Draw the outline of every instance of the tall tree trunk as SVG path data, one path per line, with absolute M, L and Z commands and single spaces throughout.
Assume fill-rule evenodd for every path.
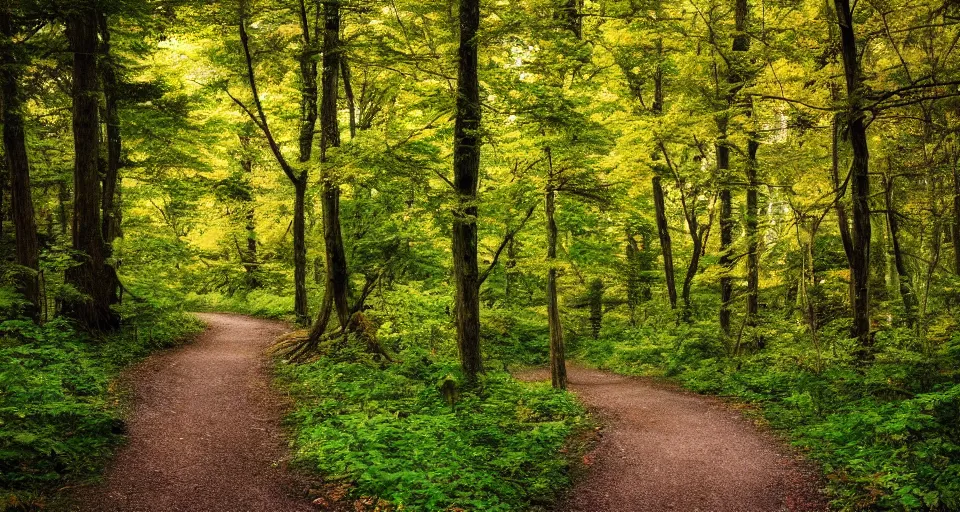
M 721 267 L 720 287 L 721 291 L 721 300 L 719 316 L 720 326 L 725 336 L 729 336 L 731 332 L 731 312 L 730 308 L 732 297 L 732 278 L 730 274 L 733 269 L 732 247 L 733 237 L 732 195 L 728 185 L 729 178 L 729 148 L 726 136 L 727 123 L 724 115 L 723 121 L 718 121 L 720 133 L 716 148 L 721 189 L 719 195 L 721 204 L 719 218 L 721 234 L 719 263 Z
M 456 288 L 456 320 L 459 352 L 462 368 L 469 382 L 475 382 L 477 374 L 483 370 L 480 347 L 479 294 L 479 277 L 477 247 L 477 197 L 480 157 L 480 138 L 479 134 L 481 119 L 478 67 L 478 43 L 477 36 L 480 20 L 480 9 L 479 0 L 459 0 L 459 28 L 458 72 L 454 142 L 454 186 L 458 201 L 453 220 L 452 242 Z
M 911 282 L 911 277 L 905 263 L 899 240 L 899 221 L 893 198 L 894 189 L 893 176 L 887 176 L 884 181 L 885 188 L 884 192 L 887 220 L 895 266 L 897 275 L 899 290 L 904 307 L 906 324 L 912 328 L 915 324 L 915 299 Z
M 756 318 L 759 311 L 759 268 L 758 199 L 757 154 L 759 146 L 755 131 L 750 130 L 747 135 L 748 140 L 746 169 L 747 181 L 745 227 L 747 243 L 747 277 L 746 324 L 750 326 L 756 325 Z M 732 49 L 735 53 L 734 62 L 735 68 L 729 78 L 733 86 L 731 93 L 735 93 L 744 87 L 753 77 L 754 73 L 748 69 L 750 64 L 746 60 L 745 54 L 750 50 L 750 37 L 748 33 L 750 17 L 748 0 L 736 0 L 735 13 L 735 33 Z M 744 100 L 745 114 L 748 118 L 753 118 L 753 101 L 748 98 Z
M 750 326 L 755 326 L 759 309 L 759 249 L 760 239 L 759 234 L 758 183 L 756 154 L 759 148 L 759 143 L 756 139 L 755 134 L 750 134 L 748 142 L 748 159 L 746 168 L 748 185 L 746 197 L 746 216 L 745 223 L 747 242 L 747 292 L 746 323 Z
M 99 13 L 99 23 L 101 38 L 101 47 L 102 57 L 100 69 L 104 93 L 107 152 L 106 167 L 103 174 L 102 199 L 102 231 L 107 257 L 111 257 L 113 241 L 120 235 L 121 211 L 117 203 L 117 199 L 119 191 L 122 143 L 117 93 L 118 80 L 117 75 L 117 64 L 111 53 L 110 32 L 106 15 Z
M 348 301 L 348 269 L 342 235 L 340 216 L 340 188 L 324 167 L 322 203 L 324 220 L 324 235 L 327 263 L 327 284 L 330 288 L 341 329 L 346 330 L 349 322 L 350 308 Z M 341 19 L 340 14 L 340 5 L 338 1 L 329 1 L 324 4 L 324 13 L 325 25 L 323 47 L 323 64 L 322 85 L 323 91 L 320 116 L 321 130 L 321 165 L 328 163 L 327 149 L 334 147 L 339 147 L 341 143 L 337 112 L 341 50 L 339 40 Z
M 677 308 L 677 293 L 675 279 L 672 244 L 665 207 L 664 193 L 660 175 L 655 175 L 652 179 L 653 193 L 658 234 L 663 258 L 664 271 L 669 298 L 672 310 Z
M 726 336 L 731 335 L 731 304 L 733 288 L 731 273 L 735 264 L 732 256 L 733 232 L 734 222 L 732 212 L 732 194 L 729 187 L 730 175 L 730 152 L 728 136 L 729 113 L 724 113 L 717 119 L 718 131 L 717 155 L 719 175 L 721 182 L 720 198 L 721 206 L 719 219 L 721 232 L 720 256 L 719 263 L 722 268 L 720 277 L 721 301 L 719 316 L 721 329 Z M 743 88 L 746 77 L 745 69 L 746 65 L 742 54 L 749 50 L 749 36 L 746 32 L 747 18 L 750 11 L 746 0 L 736 0 L 735 11 L 735 25 L 736 31 L 732 44 L 734 56 L 730 61 L 727 78 L 729 86 L 726 101 L 729 110 L 735 106 L 737 93 Z
M 551 377 L 553 387 L 559 389 L 566 389 L 567 381 L 565 362 L 565 351 L 562 327 L 559 311 L 556 282 L 557 278 L 556 258 L 557 232 L 557 226 L 554 218 L 555 208 L 555 191 L 552 185 L 548 185 L 545 202 L 546 218 L 547 218 L 548 250 L 547 258 L 549 267 L 546 293 L 550 342 Z
M 840 44 L 847 90 L 847 133 L 853 152 L 853 158 L 850 171 L 852 186 L 853 207 L 852 211 L 853 223 L 850 260 L 851 276 L 853 284 L 853 323 L 851 335 L 859 340 L 862 347 L 866 348 L 871 345 L 870 332 L 870 316 L 869 285 L 871 230 L 869 196 L 869 152 L 864 114 L 861 108 L 863 90 L 859 56 L 854 28 L 854 22 L 849 0 L 834 0 L 840 35 Z
M 300 100 L 299 149 L 298 161 L 302 164 L 309 162 L 312 156 L 318 113 L 318 98 L 316 50 L 312 36 L 305 3 L 301 0 L 300 5 L 302 43 L 303 47 L 299 60 L 301 96 Z M 294 223 L 293 237 L 294 241 L 295 313 L 299 324 L 304 325 L 310 322 L 306 284 L 306 272 L 305 211 L 304 203 L 308 176 L 307 171 L 302 169 L 294 182 L 295 194 Z
M 840 157 L 839 153 L 840 131 L 842 129 L 841 114 L 834 114 L 832 128 L 832 164 L 831 169 L 834 188 L 837 193 L 833 203 L 838 222 L 838 227 L 842 244 L 847 261 L 851 277 L 853 272 L 849 265 L 853 258 L 853 244 L 850 232 L 849 219 L 844 201 L 847 186 L 840 181 L 839 172 Z M 848 288 L 848 292 L 850 303 L 854 302 L 853 282 L 851 278 Z
M 39 319 L 41 309 L 39 279 L 39 253 L 37 231 L 33 201 L 31 194 L 29 163 L 25 140 L 22 99 L 20 95 L 19 80 L 20 67 L 14 54 L 13 29 L 9 2 L 0 9 L 0 105 L 2 105 L 3 143 L 7 169 L 10 176 L 11 204 L 16 241 L 16 252 L 17 264 L 26 269 L 18 273 L 17 288 L 30 305 L 26 314 L 35 320 Z M 0 223 L 2 223 L 2 211 L 0 211 Z
M 953 199 L 953 213 L 954 215 L 952 229 L 954 248 L 954 270 L 957 275 L 960 275 L 960 165 L 957 164 L 960 162 L 960 155 L 956 155 L 952 157 L 954 194 Z
M 666 213 L 664 192 L 661 178 L 662 166 L 655 166 L 652 181 L 656 222 L 663 260 L 665 280 L 672 310 L 677 308 L 677 292 L 673 259 L 672 242 Z M 663 75 L 662 66 L 659 61 L 662 57 L 662 40 L 658 39 L 656 43 L 658 60 L 654 78 L 655 91 L 652 109 L 655 114 L 662 114 L 663 104 Z
M 66 30 L 73 58 L 73 127 L 75 158 L 74 182 L 73 249 L 81 255 L 77 265 L 67 271 L 65 279 L 87 298 L 70 301 L 64 304 L 64 312 L 86 328 L 94 330 L 107 330 L 119 325 L 119 318 L 109 307 L 117 301 L 116 272 L 105 262 L 106 250 L 102 234 L 99 168 L 99 93 L 97 63 L 98 37 L 98 20 L 94 2 L 87 0 L 74 6 L 67 18 Z
M 256 230 L 256 214 L 255 201 L 251 195 L 246 202 L 244 215 L 246 223 L 245 227 L 246 235 L 246 252 L 243 263 L 245 271 L 247 288 L 251 289 L 260 288 L 258 248 Z M 239 137 L 241 152 L 240 165 L 244 174 L 245 186 L 250 190 L 253 171 L 253 163 L 250 132 L 252 127 L 248 126 Z

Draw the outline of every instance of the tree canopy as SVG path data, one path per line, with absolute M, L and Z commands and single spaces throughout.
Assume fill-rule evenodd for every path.
M 304 329 L 280 339 L 275 352 L 286 361 L 307 363 L 355 345 L 382 365 L 418 357 L 460 362 L 453 380 L 468 390 L 509 364 L 551 364 L 554 387 L 565 388 L 568 356 L 630 373 L 667 373 L 697 388 L 764 402 L 791 415 L 782 422 L 838 475 L 836 497 L 845 506 L 960 508 L 957 429 L 960 257 L 960 3 L 940 0 L 344 0 L 0 0 L 0 92 L 4 151 L 0 220 L 4 263 L 0 301 L 4 318 L 46 325 L 64 319 L 93 336 L 125 329 L 136 303 L 162 308 L 231 310 L 292 319 Z M 860 435 L 884 455 L 857 452 L 848 442 Z M 819 429 L 844 425 L 851 437 L 837 440 Z M 851 407 L 843 418 L 827 414 L 837 403 Z M 902 446 L 910 455 L 896 467 L 892 453 Z M 872 428 L 855 422 L 880 409 Z M 894 434 L 897 413 L 913 417 Z

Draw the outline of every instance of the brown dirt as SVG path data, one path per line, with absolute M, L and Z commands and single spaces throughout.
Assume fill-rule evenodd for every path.
M 210 327 L 195 341 L 181 348 L 155 355 L 133 369 L 124 378 L 133 385 L 133 407 L 128 421 L 129 441 L 118 453 L 102 484 L 81 490 L 74 495 L 74 511 L 304 511 L 315 510 L 306 498 L 296 499 L 293 495 L 306 496 L 308 481 L 286 470 L 287 452 L 281 425 L 282 403 L 271 388 L 267 362 L 262 351 L 273 339 L 287 329 L 285 324 L 226 314 L 200 314 Z
M 601 371 L 569 366 L 569 386 L 600 419 L 604 426 L 593 450 L 585 456 L 586 474 L 574 487 L 568 500 L 556 509 L 566 512 L 632 511 L 737 512 L 818 511 L 827 510 L 826 500 L 820 492 L 821 480 L 811 467 L 767 433 L 758 428 L 738 411 L 718 399 L 697 395 L 656 381 L 621 376 Z M 549 370 L 531 370 L 517 376 L 526 380 L 549 380 Z

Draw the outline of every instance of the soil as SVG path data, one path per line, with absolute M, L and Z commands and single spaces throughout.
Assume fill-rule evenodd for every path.
M 569 387 L 599 418 L 603 427 L 592 450 L 584 456 L 585 473 L 574 486 L 567 500 L 556 509 L 565 512 L 631 511 L 733 512 L 828 511 L 827 501 L 821 493 L 822 482 L 816 471 L 800 457 L 729 404 L 718 399 L 694 394 L 671 385 L 648 379 L 632 378 L 575 366 L 568 366 Z M 527 380 L 550 380 L 549 370 L 532 370 L 519 373 L 518 377 Z
M 161 511 L 316 511 L 306 496 L 311 483 L 287 468 L 287 447 L 281 422 L 283 403 L 270 384 L 269 363 L 262 351 L 279 335 L 290 329 L 285 324 L 229 314 L 200 314 L 201 319 L 208 323 L 208 329 L 191 344 L 152 356 L 123 376 L 133 386 L 132 407 L 127 423 L 129 439 L 110 466 L 102 484 L 78 490 L 73 497 L 73 510 L 106 512 Z

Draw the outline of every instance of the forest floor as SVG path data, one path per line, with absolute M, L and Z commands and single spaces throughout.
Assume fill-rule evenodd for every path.
M 157 354 L 130 370 L 122 380 L 132 388 L 131 409 L 127 422 L 129 438 L 112 463 L 102 484 L 80 489 L 72 497 L 72 510 L 108 512 L 121 511 L 316 511 L 306 499 L 297 500 L 291 496 L 304 494 L 310 482 L 286 468 L 287 450 L 281 423 L 283 403 L 271 387 L 268 362 L 262 351 L 280 334 L 290 329 L 285 324 L 229 314 L 200 314 L 209 327 L 196 340 L 183 347 Z
M 598 418 L 603 426 L 597 443 L 585 457 L 586 471 L 557 510 L 567 512 L 626 511 L 742 512 L 811 511 L 828 510 L 826 500 L 819 490 L 823 484 L 814 469 L 762 428 L 758 428 L 737 409 L 719 399 L 695 394 L 656 380 L 621 376 L 568 364 L 569 387 Z M 550 380 L 549 369 L 522 371 L 516 377 L 526 380 Z
M 191 344 L 150 357 L 126 373 L 122 382 L 131 387 L 131 410 L 127 420 L 129 439 L 108 469 L 104 482 L 74 491 L 72 511 L 316 511 L 304 498 L 311 482 L 286 468 L 287 452 L 281 420 L 284 404 L 270 385 L 269 363 L 262 350 L 289 327 L 282 323 L 229 314 L 201 314 L 209 328 Z M 654 380 L 626 377 L 570 365 L 568 369 L 570 387 L 604 424 L 597 445 L 583 458 L 588 470 L 558 509 L 565 512 L 628 511 L 818 511 L 827 509 L 817 471 L 740 412 L 719 399 L 697 395 Z M 517 375 L 524 380 L 550 379 L 547 370 L 530 370 Z

